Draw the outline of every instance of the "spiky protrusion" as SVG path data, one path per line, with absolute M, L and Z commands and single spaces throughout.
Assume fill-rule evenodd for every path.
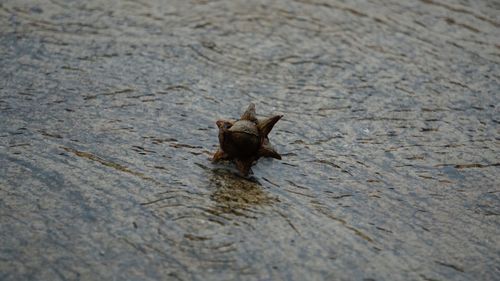
M 234 160 L 240 173 L 247 176 L 253 163 L 261 157 L 269 157 L 281 159 L 281 155 L 273 148 L 268 139 L 268 135 L 274 126 L 284 115 L 277 115 L 261 120 L 257 119 L 255 110 L 255 106 L 252 102 L 241 116 L 239 120 L 218 120 L 216 123 L 219 129 L 219 141 L 220 147 L 215 153 L 213 157 L 214 162 L 221 160 Z

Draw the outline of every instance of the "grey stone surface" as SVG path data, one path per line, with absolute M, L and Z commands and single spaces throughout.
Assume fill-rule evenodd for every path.
M 0 2 L 0 280 L 500 280 L 500 113 L 500 2 L 452 0 L 384 1 L 123 1 L 9 0 Z M 210 157 L 217 147 L 217 118 L 235 118 L 252 101 L 260 114 L 285 114 L 269 137 L 283 156 L 283 161 L 264 159 L 254 166 L 251 179 L 239 178 L 232 164 L 211 164 Z

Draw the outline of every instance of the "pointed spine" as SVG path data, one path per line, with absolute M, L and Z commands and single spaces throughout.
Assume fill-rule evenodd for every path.
M 252 159 L 236 159 L 235 161 L 237 168 L 239 171 L 243 176 L 247 176 L 248 175 L 252 165 L 253 161 Z
M 250 103 L 250 104 L 245 112 L 241 115 L 240 119 L 243 120 L 247 120 L 255 122 L 257 121 L 255 107 L 256 106 L 252 103 Z
M 274 126 L 283 116 L 284 115 L 275 115 L 277 116 L 273 116 L 260 121 L 259 121 L 257 126 L 262 137 L 265 138 L 266 138 Z
M 277 159 L 281 160 L 282 159 L 281 155 L 272 148 L 266 147 L 262 147 L 259 149 L 258 156 L 261 157 L 268 157 Z

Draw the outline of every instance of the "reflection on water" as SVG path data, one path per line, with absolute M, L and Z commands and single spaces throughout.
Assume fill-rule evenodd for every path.
M 254 178 L 250 178 L 242 177 L 235 173 L 222 169 L 214 169 L 209 177 L 209 184 L 208 188 L 211 192 L 210 197 L 216 204 L 215 208 L 218 212 L 225 213 L 229 213 L 237 215 L 245 215 L 245 211 L 256 206 L 270 205 L 278 199 L 272 197 L 263 189 L 264 187 Z

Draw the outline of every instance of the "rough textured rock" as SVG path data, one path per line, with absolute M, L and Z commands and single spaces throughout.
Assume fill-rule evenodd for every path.
M 500 5 L 495 1 L 425 0 L 417 1 L 306 1 L 144 1 L 37 1 L 9 0 L 0 4 L 0 280 L 12 280 L 239 280 L 496 280 L 500 274 L 499 106 L 500 102 Z M 273 135 L 273 143 L 285 154 L 282 161 L 260 160 L 250 181 L 242 178 L 225 165 L 212 165 L 209 156 L 217 147 L 217 130 L 212 122 L 218 118 L 237 116 L 250 101 L 255 103 L 261 112 L 281 112 L 287 115 Z

